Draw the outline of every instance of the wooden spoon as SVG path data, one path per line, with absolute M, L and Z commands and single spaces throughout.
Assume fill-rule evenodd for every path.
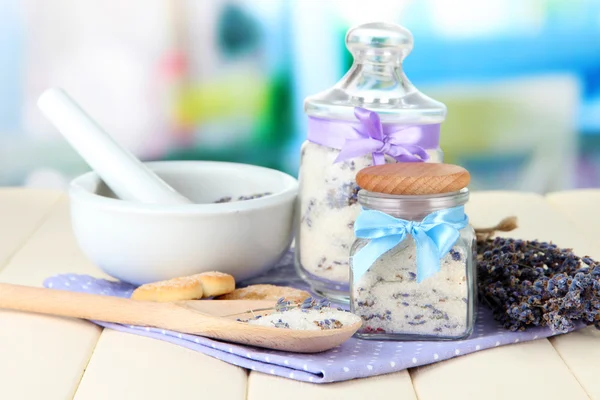
M 207 300 L 160 303 L 52 289 L 38 288 L 0 283 L 0 308 L 100 321 L 165 329 L 241 344 L 292 352 L 305 353 L 321 352 L 336 347 L 351 337 L 361 327 L 361 322 L 340 328 L 327 330 L 296 330 L 254 325 L 236 321 L 235 318 L 245 318 L 240 316 L 226 318 L 221 316 L 244 312 L 250 309 L 272 306 L 274 302 L 229 300 Z

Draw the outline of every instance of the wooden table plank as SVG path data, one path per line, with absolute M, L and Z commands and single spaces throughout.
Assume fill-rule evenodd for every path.
M 62 197 L 55 205 L 51 214 L 35 234 L 30 237 L 26 245 L 18 252 L 14 256 L 12 260 L 4 269 L 0 275 L 0 281 L 12 283 L 40 286 L 47 277 L 57 274 L 68 273 L 88 274 L 103 278 L 110 278 L 92 263 L 82 252 L 77 245 L 71 228 L 68 201 L 67 197 Z
M 551 342 L 592 399 L 600 399 L 600 383 L 598 379 L 598 360 L 600 360 L 600 331 L 593 327 L 584 329 L 568 335 L 552 338 Z M 590 190 L 578 190 L 548 194 L 546 197 L 549 203 L 557 212 L 565 216 L 576 226 L 579 235 L 586 235 L 588 239 L 595 242 L 587 254 L 595 259 L 600 261 L 600 237 L 596 232 L 596 227 L 600 225 L 600 190 L 594 189 Z
M 85 321 L 0 310 L 0 376 L 2 380 L 0 387 L 0 399 L 34 399 L 56 400 L 71 399 L 74 393 L 101 331 L 96 325 Z M 84 273 L 96 273 L 97 269 L 82 255 L 74 245 L 68 217 L 67 199 L 63 196 L 54 206 L 51 213 L 39 229 L 15 255 L 0 275 L 0 281 L 35 286 L 40 286 L 45 277 L 58 273 L 72 271 Z M 23 204 L 35 204 L 37 200 L 28 200 L 28 196 L 34 198 L 38 196 L 38 192 L 23 191 L 21 198 Z M 26 220 L 30 218 L 13 203 L 12 212 Z M 41 208 L 44 204 L 38 200 L 38 204 Z M 0 203 L 4 197 L 0 193 Z M 41 212 L 33 210 L 32 214 Z
M 587 399 L 588 395 L 548 340 L 540 340 L 531 342 L 491 349 L 410 371 L 417 396 L 422 400 L 433 400 L 441 398 L 448 393 L 456 393 L 462 399 L 507 399 L 528 399 L 532 398 L 557 399 Z M 501 218 L 511 215 L 517 215 L 519 224 L 519 229 L 503 235 L 529 239 L 552 240 L 562 246 L 576 248 L 582 251 L 590 250 L 593 246 L 585 237 L 578 236 L 566 217 L 557 213 L 542 196 L 533 194 L 509 192 L 474 193 L 466 208 L 472 224 L 481 227 L 495 225 Z
M 84 321 L 43 316 L 7 311 L 0 311 L 0 380 L 0 399 L 15 399 L 32 400 L 36 399 L 53 400 L 66 400 L 72 398 L 100 333 L 100 329 Z
M 495 348 L 411 370 L 411 374 L 417 395 L 420 400 L 453 398 L 458 399 L 514 400 L 521 399 L 588 399 L 586 393 L 547 340 L 536 341 Z
M 108 330 L 104 330 L 75 397 L 76 400 L 165 399 L 245 399 L 246 395 L 247 371 L 194 351 L 159 340 Z
M 5 188 L 0 190 L 0 272 L 12 255 L 16 252 L 41 224 L 47 214 L 49 214 L 53 206 L 62 194 L 61 192 L 52 191 L 36 190 L 25 191 L 19 189 Z
M 595 400 L 600 399 L 600 382 L 598 382 L 598 374 L 600 370 L 599 362 L 600 358 L 600 331 L 593 327 L 589 327 L 569 334 L 555 337 L 549 340 L 571 371 L 586 391 L 591 399 Z
M 498 236 L 517 237 L 525 239 L 536 239 L 553 242 L 562 247 L 571 247 L 577 252 L 589 252 L 596 248 L 594 241 L 578 232 L 576 228 L 568 217 L 556 211 L 543 196 L 535 194 L 511 192 L 486 192 L 473 194 L 471 200 L 467 205 L 466 209 L 472 224 L 476 226 L 490 226 L 496 224 L 500 218 L 511 215 L 517 215 L 519 228 L 509 233 L 499 233 Z
M 600 226 L 600 189 L 583 189 L 568 191 L 551 193 L 546 196 L 547 200 L 553 208 L 568 218 L 576 227 L 580 233 L 591 236 L 592 240 L 596 240 L 596 243 L 600 244 L 600 236 L 597 232 L 597 227 Z
M 284 399 L 289 400 L 329 400 L 333 399 L 356 400 L 394 398 L 394 399 L 411 400 L 417 398 L 412 387 L 410 376 L 407 371 L 367 378 L 327 384 L 315 384 L 301 382 L 252 371 L 248 383 L 248 400 Z

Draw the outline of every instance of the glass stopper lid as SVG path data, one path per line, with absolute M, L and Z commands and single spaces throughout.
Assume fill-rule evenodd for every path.
M 333 119 L 354 120 L 354 107 L 363 107 L 379 113 L 382 122 L 423 124 L 440 123 L 445 119 L 446 106 L 422 93 L 412 85 L 404 73 L 402 64 L 413 48 L 413 36 L 407 29 L 395 24 L 377 22 L 360 25 L 350 29 L 346 35 L 346 46 L 354 58 L 353 65 L 340 81 L 331 88 L 306 99 L 305 110 L 309 116 Z

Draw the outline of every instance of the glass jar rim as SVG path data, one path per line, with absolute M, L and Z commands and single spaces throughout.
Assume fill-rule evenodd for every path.
M 368 209 L 372 209 L 391 214 L 424 214 L 435 211 L 445 209 L 461 206 L 467 203 L 469 198 L 469 192 L 468 188 L 464 188 L 459 191 L 438 194 L 416 195 L 398 195 L 372 192 L 362 189 L 358 193 L 358 201 L 361 206 Z

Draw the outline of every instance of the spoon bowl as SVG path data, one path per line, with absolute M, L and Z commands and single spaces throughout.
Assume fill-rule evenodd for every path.
M 340 328 L 324 330 L 297 330 L 255 325 L 237 321 L 230 317 L 226 318 L 221 316 L 243 312 L 250 309 L 275 305 L 271 302 L 264 302 L 232 300 L 206 300 L 164 303 L 160 303 L 52 289 L 38 288 L 2 283 L 0 287 L 0 308 L 45 314 L 164 329 L 235 343 L 283 351 L 302 353 L 314 353 L 329 350 L 348 340 L 361 326 L 360 317 L 357 322 Z
M 312 353 L 325 351 L 334 348 L 349 339 L 361 326 L 360 319 L 354 324 L 335 329 L 321 330 L 302 330 L 286 329 L 249 324 L 235 320 L 251 317 L 256 314 L 267 315 L 273 311 L 246 314 L 247 310 L 266 308 L 274 306 L 273 302 L 263 301 L 223 300 L 202 300 L 172 303 L 175 307 L 182 308 L 201 315 L 209 315 L 223 323 L 221 330 L 208 330 L 204 327 L 194 326 L 197 317 L 189 316 L 190 324 L 189 329 L 185 328 L 187 333 L 209 337 L 215 339 L 277 350 L 301 353 Z M 225 326 L 225 320 L 229 324 Z

